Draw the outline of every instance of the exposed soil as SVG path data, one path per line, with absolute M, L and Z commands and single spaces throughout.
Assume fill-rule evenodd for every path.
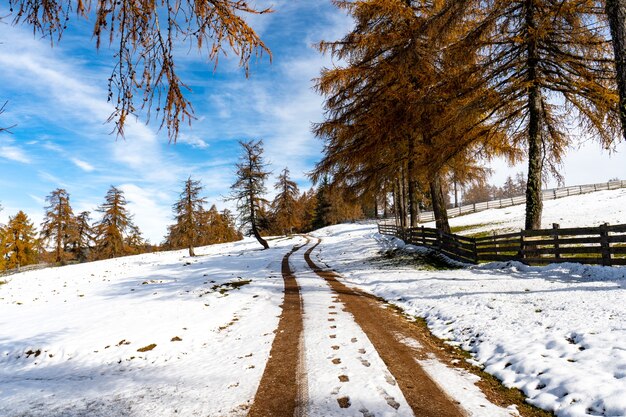
M 302 365 L 300 351 L 303 326 L 302 309 L 302 304 L 299 287 L 289 265 L 289 256 L 303 246 L 297 246 L 284 256 L 282 262 L 282 273 L 284 281 L 284 300 L 282 306 L 282 312 L 268 361 L 253 403 L 248 414 L 251 417 L 274 417 L 297 416 L 302 414 L 306 382 L 301 380 L 303 376 L 299 370 Z
M 319 276 L 325 279 L 337 294 L 340 301 L 353 316 L 357 324 L 361 327 L 396 380 L 415 416 L 426 417 L 460 417 L 465 416 L 454 401 L 446 395 L 436 383 L 435 384 L 415 360 L 415 350 L 398 340 L 398 334 L 402 335 L 407 338 L 417 338 L 412 326 L 390 309 L 382 308 L 379 300 L 372 296 L 349 288 L 337 280 L 338 275 L 334 272 L 322 269 L 312 261 L 310 254 L 319 243 L 319 238 L 317 243 L 306 251 L 304 257 L 310 268 Z

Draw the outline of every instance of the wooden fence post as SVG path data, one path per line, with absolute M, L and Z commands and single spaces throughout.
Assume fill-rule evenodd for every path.
M 605 223 L 600 226 L 600 238 L 602 258 L 602 266 L 611 266 L 612 262 L 611 261 L 611 251 L 610 244 L 608 238 L 608 223 Z
M 474 263 L 477 264 L 479 263 L 479 255 L 477 249 L 476 239 L 474 238 L 470 238 L 472 239 L 473 255 L 474 259 Z
M 524 240 L 524 230 L 523 228 L 520 232 L 519 237 L 519 256 L 522 261 L 526 258 L 526 250 Z
M 553 223 L 553 238 L 554 242 L 555 258 L 559 259 L 560 258 L 559 245 L 559 224 L 555 223 Z
M 421 228 L 421 234 L 422 242 L 423 246 L 426 246 L 425 228 L 426 227 L 422 225 Z
M 497 232 L 494 230 L 492 234 L 493 238 L 493 242 L 495 247 L 495 250 L 494 251 L 497 256 L 499 254 L 498 247 L 499 249 L 499 244 L 498 244 L 496 239 L 497 235 Z

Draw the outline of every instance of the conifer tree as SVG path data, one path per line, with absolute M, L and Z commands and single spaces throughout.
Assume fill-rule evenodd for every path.
M 194 250 L 194 246 L 199 244 L 200 230 L 200 219 L 203 206 L 206 202 L 205 198 L 200 197 L 200 193 L 203 188 L 199 180 L 194 180 L 190 177 L 185 181 L 183 190 L 180 194 L 179 199 L 173 206 L 176 221 L 175 232 L 177 236 L 178 245 L 187 247 L 191 257 L 195 256 Z
M 10 218 L 4 232 L 7 256 L 6 263 L 6 268 L 11 269 L 36 263 L 38 262 L 37 243 L 35 238 L 36 232 L 33 224 L 28 217 L 23 211 L 19 211 L 16 215 Z
M 259 229 L 259 219 L 258 215 L 267 201 L 263 196 L 266 192 L 265 181 L 269 175 L 263 157 L 263 145 L 262 140 L 255 141 L 251 140 L 246 142 L 240 141 L 239 143 L 242 148 L 242 153 L 236 167 L 236 181 L 231 187 L 232 192 L 229 199 L 236 201 L 240 221 L 242 225 L 249 227 L 251 232 L 264 249 L 268 249 L 269 245 L 261 236 Z
M 299 190 L 297 184 L 289 178 L 289 168 L 284 168 L 275 184 L 275 188 L 278 192 L 272 203 L 272 209 L 274 221 L 274 225 L 278 231 L 284 235 L 292 233 L 301 227 L 298 202 L 299 196 Z
M 54 258 L 56 263 L 61 263 L 66 261 L 70 254 L 72 243 L 78 239 L 77 232 L 77 224 L 70 203 L 70 197 L 66 190 L 58 188 L 45 198 L 49 204 L 45 209 L 45 214 L 40 233 L 44 244 L 51 244 L 54 249 Z
M 576 121 L 585 134 L 597 139 L 604 147 L 610 147 L 614 140 L 619 122 L 619 100 L 614 87 L 615 76 L 612 56 L 605 32 L 606 20 L 601 8 L 593 1 L 566 0 L 557 2 L 545 0 L 478 0 L 471 2 L 485 10 L 480 24 L 466 40 L 483 44 L 485 48 L 480 71 L 496 94 L 481 101 L 490 104 L 492 118 L 496 120 L 498 128 L 510 135 L 512 144 L 525 148 L 528 158 L 525 229 L 537 229 L 541 227 L 542 202 L 541 192 L 543 171 L 549 170 L 558 177 L 558 165 L 571 139 L 566 126 Z
M 105 202 L 96 210 L 102 214 L 102 219 L 95 225 L 96 239 L 95 255 L 97 259 L 107 259 L 122 256 L 128 254 L 128 249 L 124 239 L 136 229 L 132 221 L 132 217 L 126 208 L 127 202 L 122 191 L 112 185 L 105 196 Z
M 251 58 L 269 50 L 245 19 L 246 16 L 268 13 L 271 9 L 257 9 L 244 0 L 195 0 L 140 2 L 129 0 L 96 0 L 92 1 L 56 0 L 9 0 L 9 6 L 14 24 L 24 23 L 32 27 L 34 33 L 49 38 L 52 43 L 60 40 L 65 28 L 72 24 L 74 15 L 94 21 L 93 35 L 96 40 L 96 48 L 108 40 L 115 49 L 113 72 L 109 78 L 109 100 L 116 107 L 109 120 L 115 120 L 116 132 L 123 134 L 126 119 L 144 109 L 150 118 L 150 111 L 155 106 L 162 126 L 166 126 L 171 140 L 176 140 L 180 123 L 186 121 L 190 122 L 193 117 L 192 105 L 184 93 L 189 89 L 176 70 L 177 50 L 195 43 L 199 50 L 205 52 L 208 59 L 216 67 L 221 54 L 225 55 L 230 48 L 239 59 L 239 65 L 244 68 L 247 76 Z
M 90 212 L 86 211 L 82 211 L 75 219 L 75 227 L 76 229 L 75 238 L 72 244 L 72 248 L 71 250 L 76 258 L 81 262 L 87 261 L 90 248 L 94 238 L 94 233 L 91 225 Z

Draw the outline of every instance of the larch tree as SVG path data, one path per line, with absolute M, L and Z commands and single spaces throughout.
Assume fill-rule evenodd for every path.
M 7 255 L 6 264 L 7 269 L 19 268 L 19 267 L 37 263 L 38 259 L 36 236 L 36 231 L 34 225 L 23 211 L 19 211 L 15 216 L 10 217 L 4 233 L 5 237 L 6 251 Z
M 71 249 L 74 254 L 75 258 L 82 262 L 86 261 L 88 259 L 89 253 L 94 237 L 94 232 L 91 226 L 90 211 L 84 211 L 75 216 L 75 234 Z
M 126 207 L 127 203 L 123 191 L 111 185 L 105 197 L 105 202 L 96 210 L 102 214 L 102 218 L 95 226 L 96 241 L 95 252 L 96 259 L 107 259 L 122 256 L 127 254 L 127 247 L 125 243 L 125 239 L 134 229 L 132 218 Z
M 62 263 L 66 261 L 71 254 L 72 244 L 78 240 L 76 220 L 70 204 L 70 197 L 68 193 L 65 189 L 58 188 L 53 191 L 46 198 L 48 205 L 45 209 L 45 214 L 40 233 L 43 244 L 51 245 L 54 249 L 54 258 L 56 263 Z
M 272 203 L 272 209 L 274 222 L 274 226 L 278 231 L 284 235 L 291 234 L 294 230 L 298 230 L 301 226 L 300 221 L 299 194 L 299 190 L 297 184 L 289 178 L 289 168 L 284 168 L 275 184 L 274 188 L 278 192 Z
M 220 57 L 231 51 L 239 58 L 239 64 L 248 75 L 250 58 L 271 52 L 244 18 L 250 16 L 271 12 L 271 9 L 257 9 L 244 0 L 171 0 L 140 2 L 129 0 L 9 0 L 10 14 L 2 18 L 12 20 L 15 25 L 23 23 L 31 27 L 35 35 L 49 38 L 52 43 L 60 41 L 64 30 L 73 23 L 74 18 L 93 20 L 93 30 L 90 34 L 95 38 L 95 46 L 98 50 L 103 42 L 108 42 L 115 52 L 112 72 L 108 80 L 109 90 L 108 100 L 115 107 L 109 119 L 115 122 L 115 132 L 123 135 L 125 123 L 128 117 L 144 110 L 149 120 L 151 111 L 155 108 L 162 125 L 167 127 L 170 140 L 176 140 L 181 122 L 191 122 L 194 112 L 185 92 L 189 89 L 177 71 L 178 51 L 195 47 L 216 67 Z
M 476 72 L 477 46 L 461 48 L 454 46 L 472 21 L 463 15 L 464 9 L 456 6 L 457 2 L 433 2 L 390 0 L 367 0 L 362 2 L 336 1 L 339 6 L 346 9 L 356 20 L 355 28 L 340 41 L 320 43 L 320 50 L 346 62 L 346 66 L 323 70 L 315 88 L 326 97 L 326 120 L 314 126 L 315 135 L 325 140 L 324 159 L 317 165 L 312 177 L 315 182 L 328 173 L 362 194 L 376 194 L 385 182 L 393 181 L 403 227 L 408 214 L 411 226 L 417 223 L 417 183 L 427 182 L 438 229 L 449 233 L 443 190 L 448 161 L 462 153 L 475 154 L 480 148 L 502 153 L 511 148 L 503 140 L 503 136 L 490 133 L 483 115 L 485 111 L 474 98 L 487 95 L 486 87 L 471 89 L 465 85 L 480 82 Z
M 191 257 L 195 256 L 194 247 L 199 244 L 201 234 L 200 230 L 200 222 L 204 204 L 206 203 L 206 199 L 200 196 L 203 188 L 199 180 L 193 180 L 190 176 L 184 183 L 183 190 L 179 196 L 179 200 L 174 204 L 173 209 L 175 216 L 176 223 L 173 227 L 170 233 L 174 232 L 177 235 L 178 245 L 187 247 Z
M 267 166 L 263 158 L 263 144 L 262 140 L 251 140 L 246 142 L 242 141 L 239 142 L 242 152 L 236 167 L 236 181 L 231 187 L 232 191 L 228 199 L 235 201 L 239 215 L 239 220 L 242 225 L 250 228 L 250 232 L 265 249 L 269 248 L 267 241 L 262 238 L 259 229 L 259 213 L 267 203 L 267 200 L 263 197 L 266 192 L 265 182 L 270 173 L 267 170 Z
M 558 177 L 558 166 L 567 147 L 572 141 L 568 126 L 576 126 L 584 134 L 597 140 L 606 148 L 612 146 L 619 123 L 619 100 L 615 87 L 615 75 L 612 51 L 606 37 L 606 23 L 605 16 L 598 2 L 589 0 L 491 0 L 487 1 L 475 0 L 484 10 L 481 23 L 467 39 L 484 45 L 481 72 L 496 94 L 491 98 L 483 99 L 483 103 L 490 103 L 492 119 L 502 131 L 509 135 L 512 144 L 525 149 L 528 161 L 525 229 L 537 229 L 541 228 L 542 200 L 541 192 L 543 176 L 549 171 Z

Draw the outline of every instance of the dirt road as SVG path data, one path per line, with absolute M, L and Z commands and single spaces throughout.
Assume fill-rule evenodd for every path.
M 320 242 L 318 238 L 307 238 L 307 244 L 295 248 L 284 257 L 282 267 L 285 289 L 283 308 L 269 360 L 249 414 L 254 417 L 289 416 L 378 416 L 460 417 L 469 415 L 421 367 L 417 360 L 433 356 L 419 328 L 408 322 L 404 316 L 373 296 L 348 287 L 339 281 L 339 275 L 330 270 L 322 268 L 312 259 L 312 253 Z

